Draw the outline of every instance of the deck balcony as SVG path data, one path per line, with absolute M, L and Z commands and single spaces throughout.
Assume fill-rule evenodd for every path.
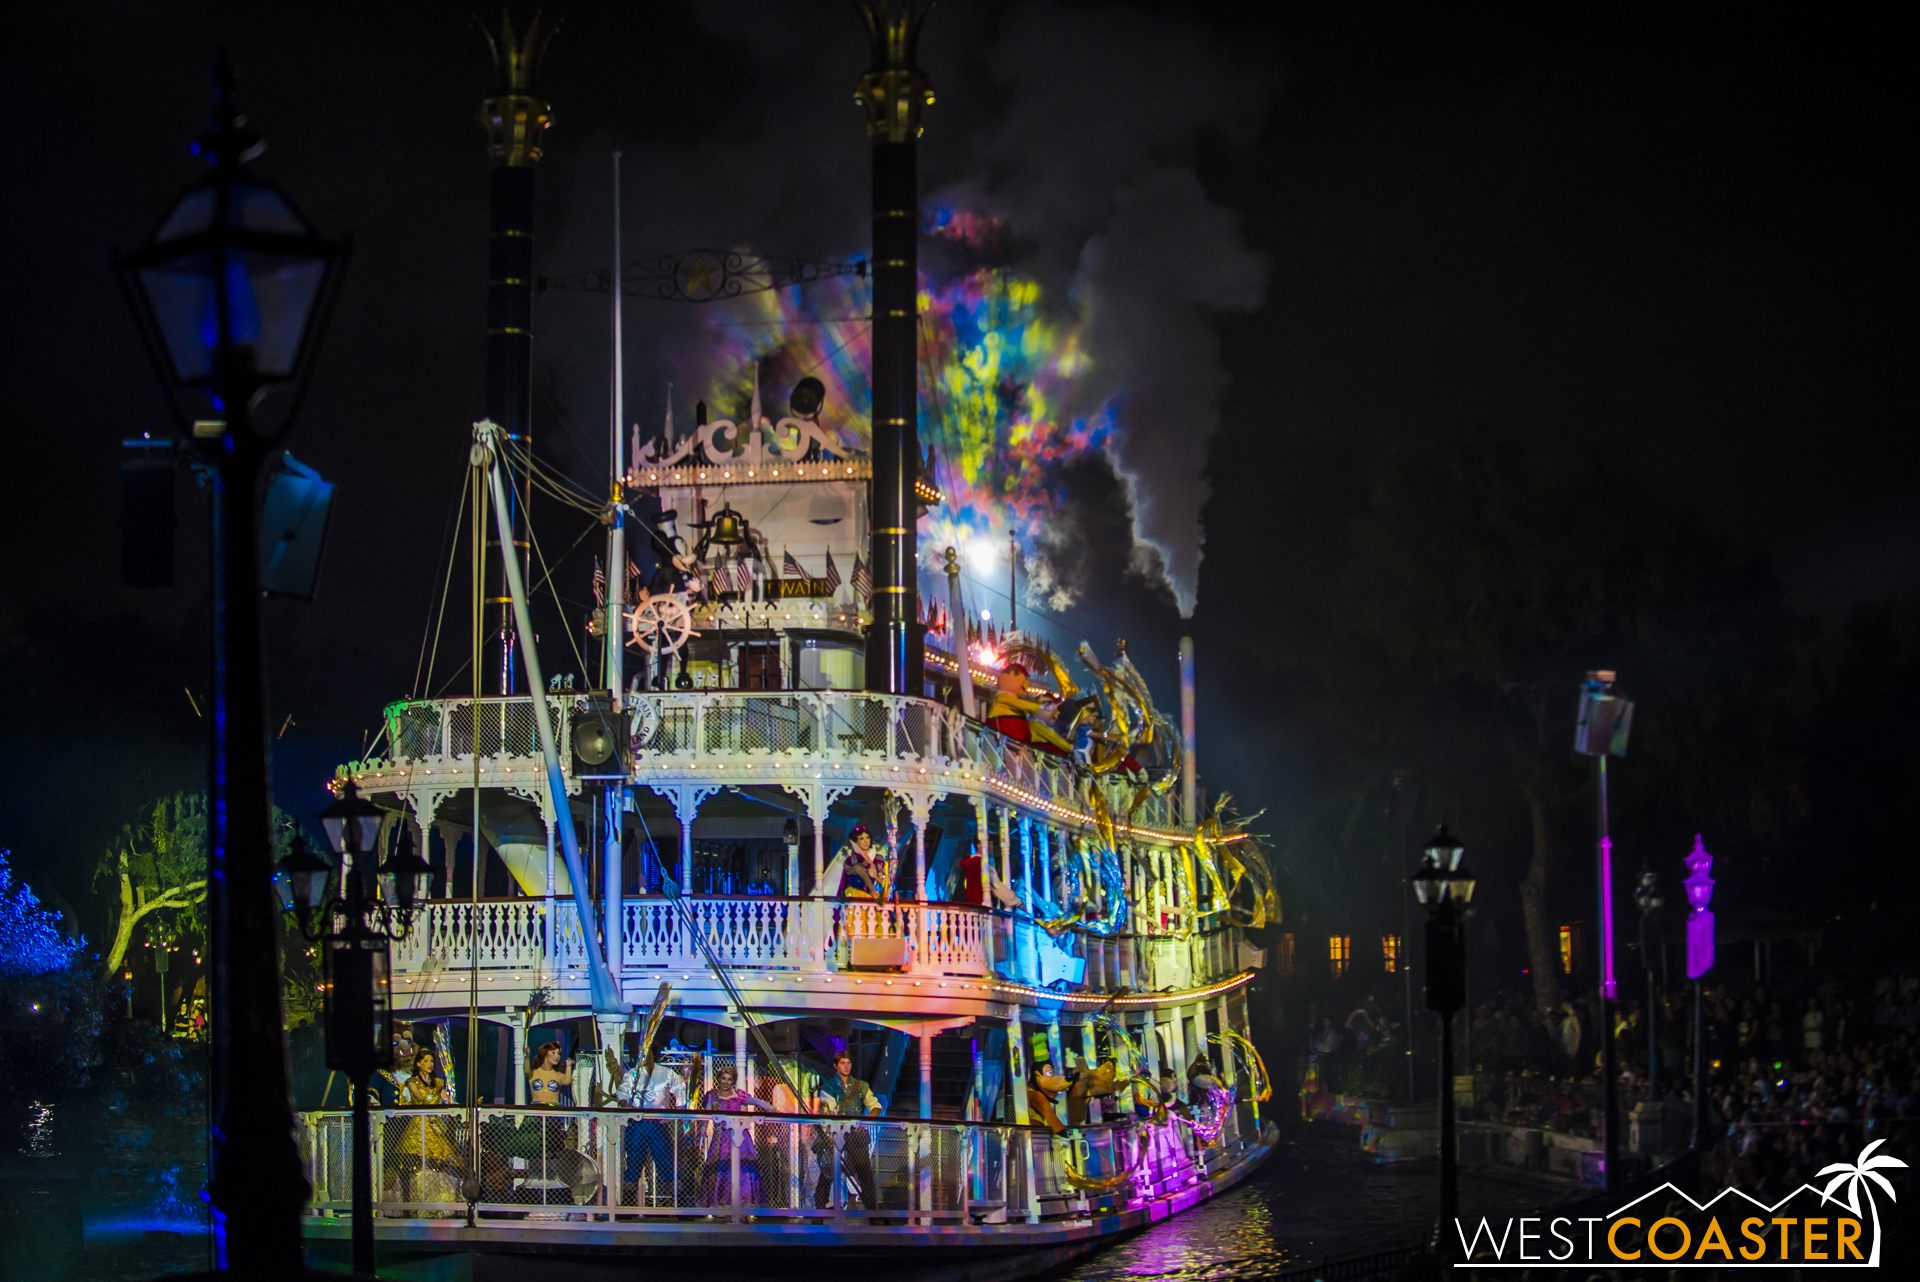
M 760 896 L 625 900 L 618 977 L 631 1000 L 644 1000 L 662 978 L 692 977 L 695 990 L 708 984 L 709 957 L 748 983 L 868 975 L 877 980 L 998 980 L 1032 989 L 1181 992 L 1228 979 L 1260 964 L 1260 957 L 1235 927 L 1199 932 L 1185 938 L 1095 934 L 1074 928 L 1054 936 L 1023 914 L 952 904 L 879 904 Z M 588 962 L 572 900 L 488 899 L 429 902 L 392 956 L 396 1008 L 417 1013 L 465 1003 L 470 971 L 490 1005 L 515 1005 L 540 988 L 557 1007 L 585 1002 Z M 856 940 L 904 940 L 907 965 L 866 970 L 854 966 Z
M 1129 1116 L 1056 1138 L 1039 1126 L 711 1112 L 481 1107 L 385 1110 L 375 1115 L 373 1163 L 381 1238 L 423 1244 L 471 1235 L 460 1187 L 476 1122 L 479 1197 L 473 1209 L 482 1233 L 534 1232 L 547 1244 L 665 1240 L 695 1230 L 707 1244 L 816 1226 L 818 1235 L 860 1242 L 896 1237 L 1027 1240 L 1084 1230 L 1094 1219 L 1136 1213 L 1154 1219 L 1206 1195 L 1264 1153 L 1269 1143 L 1253 1107 L 1235 1105 L 1208 1143 L 1178 1119 L 1157 1124 Z M 310 1237 L 344 1237 L 351 1208 L 350 1112 L 301 1113 L 301 1147 L 313 1191 L 307 1212 Z
M 827 690 L 636 692 L 629 715 L 636 784 L 663 791 L 699 780 L 728 786 L 771 785 L 795 791 L 868 786 L 965 794 L 1073 823 L 1091 823 L 1083 798 L 1090 779 L 1068 759 L 1014 740 L 941 704 L 918 698 Z M 386 708 L 387 758 L 357 763 L 353 773 L 364 793 L 390 792 L 423 799 L 446 796 L 474 781 L 477 744 L 479 784 L 522 791 L 545 788 L 531 696 L 400 702 Z M 1170 796 L 1144 795 L 1126 780 L 1108 776 L 1097 781 L 1123 834 L 1166 843 L 1186 840 Z M 585 695 L 547 695 L 564 770 L 572 760 L 566 734 L 570 711 L 588 706 Z

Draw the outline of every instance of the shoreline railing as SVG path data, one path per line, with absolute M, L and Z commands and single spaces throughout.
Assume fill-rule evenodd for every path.
M 875 1118 L 806 1117 L 757 1113 L 482 1107 L 478 1109 L 477 1214 L 481 1218 L 591 1224 L 681 1219 L 891 1226 L 1030 1224 L 1119 1211 L 1188 1187 L 1218 1168 L 1227 1141 L 1203 1150 L 1185 1127 L 1122 1119 L 1053 1138 L 1043 1127 Z M 470 1130 L 466 1108 L 377 1110 L 373 1125 L 376 1212 L 386 1218 L 465 1218 Z M 301 1149 L 313 1191 L 306 1214 L 319 1218 L 351 1214 L 351 1112 L 316 1111 L 299 1114 Z

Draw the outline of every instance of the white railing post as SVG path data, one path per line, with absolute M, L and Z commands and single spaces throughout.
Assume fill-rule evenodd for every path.
M 740 1215 L 741 1165 L 741 1149 L 746 1123 L 729 1119 L 724 1123 L 729 1129 L 729 1214 L 737 1222 L 744 1222 L 744 1217 Z M 737 1042 L 744 1030 L 736 1030 Z

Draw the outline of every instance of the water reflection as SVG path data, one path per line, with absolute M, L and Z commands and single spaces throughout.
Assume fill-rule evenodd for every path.
M 58 1156 L 58 1151 L 54 1144 L 54 1107 L 33 1099 L 28 1105 L 23 1130 L 24 1142 L 19 1151 L 24 1155 L 37 1158 L 49 1158 Z
M 1109 1282 L 1145 1278 L 1177 1282 L 1213 1282 L 1268 1277 L 1321 1260 L 1409 1246 L 1430 1232 L 1437 1195 L 1434 1167 L 1378 1167 L 1366 1161 L 1350 1135 L 1312 1135 L 1282 1147 L 1253 1180 L 1228 1194 L 1147 1229 L 1055 1275 L 1048 1282 Z M 1493 1179 L 1468 1175 L 1461 1182 L 1462 1214 L 1503 1214 L 1542 1205 L 1560 1194 L 1555 1186 L 1524 1179 Z

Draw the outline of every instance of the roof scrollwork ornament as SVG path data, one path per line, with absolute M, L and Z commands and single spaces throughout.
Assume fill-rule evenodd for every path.
M 855 100 L 866 109 L 869 135 L 872 142 L 905 143 L 917 140 L 922 132 L 921 111 L 935 101 L 931 80 L 917 65 L 917 48 L 921 28 L 933 5 L 915 0 L 865 0 L 856 4 L 868 31 L 873 63 L 856 88 Z
M 551 122 L 549 104 L 534 91 L 535 75 L 558 22 L 543 27 L 541 11 L 537 11 L 523 33 L 517 34 L 503 7 L 498 34 L 481 25 L 499 77 L 497 94 L 484 100 L 476 117 L 486 130 L 489 156 L 498 164 L 513 167 L 530 167 L 541 158 L 543 134 Z

